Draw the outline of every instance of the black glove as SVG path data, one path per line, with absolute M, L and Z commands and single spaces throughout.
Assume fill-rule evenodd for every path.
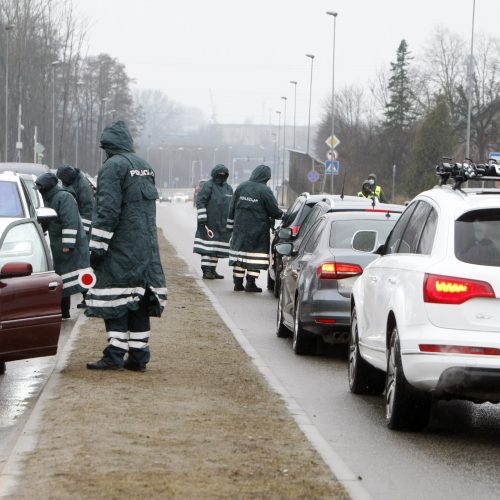
M 90 254 L 90 265 L 94 270 L 99 269 L 102 265 L 105 256 L 92 251 Z

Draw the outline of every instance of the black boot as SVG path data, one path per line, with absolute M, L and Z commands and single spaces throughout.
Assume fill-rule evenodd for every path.
M 257 287 L 255 283 L 255 278 L 253 277 L 247 276 L 247 282 L 245 288 L 244 288 L 246 292 L 262 292 L 262 288 Z
M 244 291 L 245 289 L 243 285 L 243 278 L 241 278 L 233 277 L 234 285 L 234 291 Z
M 218 273 L 217 273 L 215 268 L 213 268 L 213 274 L 216 280 L 217 279 L 224 279 L 224 276 Z
M 202 266 L 202 270 L 203 274 L 202 278 L 211 280 L 216 279 L 216 277 L 211 267 L 206 266 Z
M 93 363 L 87 363 L 87 369 L 94 370 L 111 370 L 120 371 L 124 369 L 123 365 L 120 365 L 114 364 L 112 360 L 103 357 L 103 358 Z

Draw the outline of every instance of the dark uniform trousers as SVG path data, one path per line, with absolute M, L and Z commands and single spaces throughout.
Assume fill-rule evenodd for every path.
M 149 294 L 148 290 L 139 302 L 139 309 L 134 311 L 130 310 L 124 315 L 118 318 L 104 320 L 108 339 L 108 346 L 103 350 L 104 357 L 109 359 L 114 365 L 124 365 L 124 356 L 128 353 L 128 363 L 145 364 L 149 362 L 150 358 L 149 342 L 150 332 L 150 318 L 148 312 Z

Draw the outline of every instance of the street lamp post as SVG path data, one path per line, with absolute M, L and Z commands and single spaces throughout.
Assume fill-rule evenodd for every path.
M 314 57 L 316 57 L 312 54 L 306 54 L 306 57 L 310 58 L 311 62 L 310 79 L 309 105 L 308 120 L 307 137 L 307 141 L 306 154 L 309 154 L 310 140 L 310 131 L 311 113 L 312 93 L 313 71 L 313 65 Z
M 217 165 L 216 164 L 216 153 L 218 150 L 218 148 L 216 147 L 214 147 L 213 152 L 213 166 Z
M 294 104 L 293 125 L 293 148 L 295 151 L 296 143 L 296 107 L 297 87 L 297 81 L 290 81 L 291 84 L 294 85 Z
M 335 101 L 335 52 L 336 30 L 336 24 L 337 12 L 327 11 L 326 14 L 332 16 L 334 21 L 333 28 L 333 45 L 332 68 L 332 83 L 331 106 L 331 135 L 332 141 L 334 137 L 335 119 L 335 109 L 334 105 Z M 334 175 L 332 171 L 331 176 L 331 193 L 334 194 Z M 333 152 L 333 146 L 332 148 L 332 154 Z M 333 159 L 333 153 L 332 155 L 332 161 Z
M 80 97 L 79 88 L 84 85 L 84 81 L 77 81 L 76 86 L 76 102 L 77 110 L 76 108 L 77 114 L 76 124 L 75 143 L 75 166 L 77 169 L 79 160 L 78 156 L 79 152 L 79 137 L 80 115 Z
M 55 168 L 55 73 L 56 67 L 60 65 L 61 61 L 58 60 L 51 63 L 52 67 L 52 147 L 51 149 L 52 167 Z
M 277 167 L 278 167 L 274 173 L 275 181 L 275 191 L 276 191 L 278 184 L 278 177 L 280 161 L 280 139 L 281 117 L 281 111 L 277 110 L 275 114 L 278 114 L 278 122 L 277 139 L 278 143 L 277 144 Z
M 5 26 L 6 34 L 6 38 L 5 59 L 6 63 L 5 78 L 5 142 L 4 146 L 5 150 L 4 154 L 6 163 L 8 160 L 8 99 L 9 91 L 8 87 L 9 79 L 9 34 L 10 30 L 16 26 L 12 24 L 8 24 Z
M 110 99 L 107 97 L 103 97 L 101 98 L 102 108 L 101 129 L 105 128 L 104 127 L 104 122 L 106 113 L 106 109 L 107 101 Z M 103 156 L 104 152 L 102 148 L 100 150 L 100 164 L 98 167 L 102 166 L 103 162 Z M 148 147 L 148 161 L 149 159 L 149 145 Z
M 283 186 L 284 186 L 285 172 L 286 147 L 286 113 L 287 97 L 283 96 L 280 98 L 283 99 L 284 103 L 283 134 L 283 144 L 282 167 L 282 186 Z M 284 191 L 283 187 L 282 187 L 282 205 L 284 205 Z
M 474 30 L 475 14 L 475 0 L 473 0 L 472 26 L 471 39 L 471 45 L 469 65 L 468 72 L 468 102 L 467 121 L 466 144 L 466 150 L 465 157 L 470 159 L 470 145 L 471 123 L 472 99 L 472 90 L 473 68 L 474 64 L 473 59 Z

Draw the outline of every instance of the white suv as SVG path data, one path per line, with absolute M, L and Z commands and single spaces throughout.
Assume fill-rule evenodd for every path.
M 385 393 L 386 423 L 392 429 L 424 427 L 428 421 L 432 396 L 445 399 L 461 398 L 477 402 L 500 402 L 500 189 L 460 190 L 444 185 L 420 194 L 411 202 L 394 227 L 384 246 L 379 249 L 380 257 L 367 266 L 354 286 L 351 302 L 352 322 L 349 343 L 349 386 L 352 393 Z

